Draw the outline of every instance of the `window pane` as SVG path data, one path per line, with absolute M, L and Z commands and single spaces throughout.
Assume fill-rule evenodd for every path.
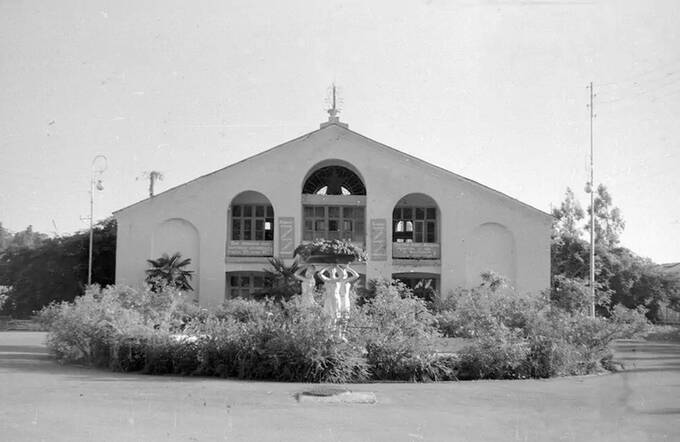
M 233 298 L 238 298 L 239 296 L 239 290 L 237 289 L 231 289 L 230 292 L 230 297 Z
M 248 205 L 244 205 L 243 208 L 243 216 L 246 217 L 251 217 L 252 215 L 252 206 Z
M 230 276 L 230 287 L 238 287 L 238 277 L 236 276 Z
M 317 217 L 321 218 L 325 217 L 325 207 L 315 207 L 314 209 L 314 213 L 315 217 Z
M 354 215 L 354 208 L 350 207 L 344 207 L 343 210 L 343 217 L 346 218 L 352 218 Z
M 242 212 L 241 210 L 241 206 L 239 205 L 235 205 L 233 206 L 232 207 L 232 216 L 235 217 L 240 217 Z
M 239 279 L 241 289 L 242 288 L 249 288 L 250 286 L 250 277 L 247 275 L 241 275 Z
M 364 207 L 355 207 L 354 210 L 355 214 L 355 219 L 364 218 Z
M 427 211 L 427 219 L 434 220 L 436 219 L 436 208 L 428 208 Z
M 251 224 L 252 220 L 250 219 L 247 219 L 243 220 L 243 230 L 241 238 L 243 240 L 251 240 L 252 225 Z
M 254 276 L 253 279 L 253 284 L 254 288 L 260 289 L 264 287 L 264 278 L 261 276 Z
M 264 231 L 265 225 L 265 223 L 263 219 L 256 219 L 255 222 L 255 227 L 256 231 Z
M 241 220 L 239 219 L 232 219 L 232 240 L 240 240 L 241 238 Z
M 412 219 L 413 217 L 413 212 L 412 208 L 408 207 L 409 208 L 403 208 L 403 219 Z
M 397 207 L 395 207 L 393 211 L 393 219 L 401 219 L 401 208 Z
M 313 229 L 313 220 L 309 219 L 305 219 L 304 222 L 304 230 L 307 231 L 312 231 Z
M 415 208 L 415 219 L 421 220 L 425 219 L 425 209 L 423 208 Z
M 265 210 L 264 206 L 256 206 L 255 209 L 255 216 L 258 217 L 264 217 L 265 215 Z
M 317 220 L 315 221 L 314 230 L 318 232 L 321 231 L 321 232 L 325 231 L 325 221 L 323 220 Z
M 266 209 L 266 217 L 271 218 L 275 217 L 274 216 L 273 207 L 271 206 L 267 206 Z
M 314 216 L 314 208 L 310 206 L 305 206 L 304 209 L 304 216 L 305 218 Z
M 352 221 L 350 220 L 343 220 L 343 223 L 342 230 L 346 232 L 351 232 L 352 230 Z
M 403 232 L 404 230 L 404 222 L 402 221 L 397 221 L 394 228 L 394 232 Z
M 418 243 L 422 243 L 424 240 L 424 223 L 421 221 L 416 221 L 415 226 L 415 230 L 414 241 Z
M 428 242 L 432 243 L 436 242 L 436 223 L 432 221 L 428 221 L 427 224 L 427 231 L 426 242 Z
M 412 232 L 413 230 L 413 222 L 411 221 L 406 221 L 405 226 L 405 231 L 408 232 Z
M 306 241 L 312 241 L 314 240 L 314 236 L 313 231 L 309 230 L 305 230 L 303 236 L 303 240 Z
M 339 224 L 338 220 L 329 220 L 329 226 L 328 230 L 331 231 L 339 231 Z
M 330 207 L 328 208 L 329 218 L 339 218 L 340 216 L 340 207 Z

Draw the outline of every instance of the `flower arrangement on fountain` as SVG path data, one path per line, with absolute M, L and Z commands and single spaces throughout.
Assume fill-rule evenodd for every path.
M 362 262 L 366 262 L 366 255 L 363 249 L 347 239 L 343 240 L 334 239 L 334 240 L 317 239 L 313 241 L 301 244 L 295 249 L 294 254 L 301 257 L 305 262 L 332 263 L 339 263 Z

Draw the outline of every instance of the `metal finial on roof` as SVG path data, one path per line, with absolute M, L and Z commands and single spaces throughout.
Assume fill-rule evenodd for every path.
M 332 95 L 331 99 L 332 101 L 331 108 L 327 111 L 329 114 L 329 121 L 334 118 L 337 118 L 337 114 L 339 113 L 339 109 L 337 108 L 336 95 L 337 89 L 336 91 L 336 86 L 333 82 L 332 87 Z
M 333 82 L 329 90 L 329 95 L 326 99 L 326 102 L 329 107 L 327 110 L 328 114 L 329 114 L 328 121 L 321 124 L 321 127 L 325 127 L 331 124 L 336 124 L 346 128 L 348 127 L 348 125 L 340 122 L 338 114 L 341 110 L 342 99 L 337 95 L 339 95 L 336 85 Z

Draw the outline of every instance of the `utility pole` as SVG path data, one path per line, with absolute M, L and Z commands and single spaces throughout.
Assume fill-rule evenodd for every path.
M 595 228 L 594 211 L 594 171 L 593 148 L 593 123 L 594 117 L 593 100 L 594 96 L 593 89 L 593 84 L 591 81 L 589 85 L 590 99 L 589 109 L 590 111 L 590 179 L 588 188 L 590 193 L 590 282 L 590 295 L 591 299 L 590 314 L 593 318 L 595 315 L 595 236 L 594 232 Z

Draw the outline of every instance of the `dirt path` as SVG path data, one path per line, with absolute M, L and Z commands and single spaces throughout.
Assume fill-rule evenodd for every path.
M 45 352 L 43 332 L 0 332 L 0 440 L 7 441 L 235 441 L 285 440 L 294 441 L 547 441 L 635 441 L 680 440 L 680 343 L 628 341 L 618 344 L 617 358 L 628 367 L 627 371 L 609 375 L 522 381 L 488 381 L 433 384 L 371 384 L 348 386 L 354 391 L 374 392 L 378 402 L 374 405 L 304 402 L 296 402 L 294 395 L 309 386 L 298 384 L 132 375 L 55 364 Z

